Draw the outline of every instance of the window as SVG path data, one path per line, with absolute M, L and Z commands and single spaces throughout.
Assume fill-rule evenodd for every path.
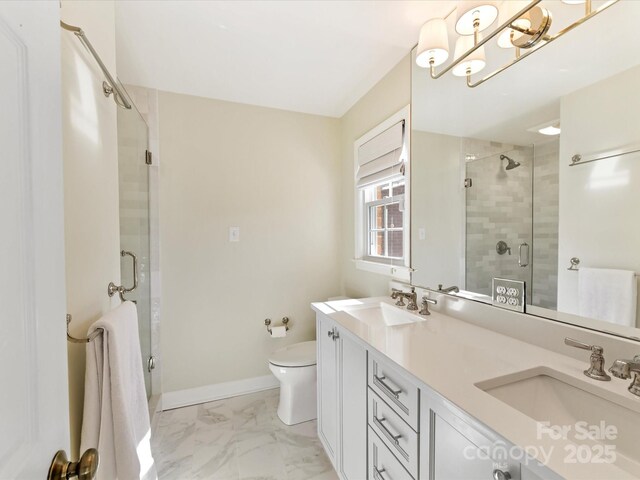
M 403 233 L 404 227 L 404 199 L 405 183 L 404 178 L 396 181 L 389 182 L 364 189 L 364 209 L 366 216 L 366 224 L 367 250 L 365 254 L 372 261 L 403 260 L 404 244 L 404 237 Z
M 354 181 L 356 203 L 355 208 L 356 264 L 357 268 L 390 275 L 403 280 L 409 280 L 409 185 L 409 108 L 407 107 L 390 118 L 356 141 L 354 146 L 355 166 L 355 176 Z

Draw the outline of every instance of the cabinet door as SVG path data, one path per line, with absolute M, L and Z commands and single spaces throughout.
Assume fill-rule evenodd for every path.
M 336 326 L 334 322 L 321 314 L 317 314 L 317 354 L 318 382 L 317 386 L 318 404 L 318 433 L 327 453 L 335 467 L 336 463 L 337 442 L 338 396 L 338 387 L 336 371 L 337 365 L 337 342 L 331 334 Z
M 367 399 L 367 355 L 366 350 L 349 336 L 344 334 L 343 329 L 339 329 L 339 356 L 338 373 L 340 390 L 339 395 L 340 412 L 339 410 L 340 454 L 339 464 L 341 476 L 347 480 L 359 480 L 367 478 L 367 413 L 366 409 Z
M 432 480 L 439 480 L 492 479 L 494 470 L 499 469 L 508 473 L 513 480 L 520 480 L 520 467 L 519 463 L 511 461 L 500 453 L 506 452 L 508 447 L 485 443 L 480 447 L 439 415 L 432 415 L 432 432 L 433 444 L 431 448 L 431 456 Z M 496 452 L 501 457 L 499 461 L 491 457 Z M 468 429 L 468 425 L 463 428 Z

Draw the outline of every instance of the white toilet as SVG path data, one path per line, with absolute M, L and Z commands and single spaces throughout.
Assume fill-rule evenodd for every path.
M 308 341 L 287 346 L 273 352 L 269 359 L 269 367 L 273 374 L 280 382 L 280 398 L 277 412 L 280 419 L 287 425 L 292 425 L 315 419 L 317 415 L 316 381 L 317 377 L 316 341 Z

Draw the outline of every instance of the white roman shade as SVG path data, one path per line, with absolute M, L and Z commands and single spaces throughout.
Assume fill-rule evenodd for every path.
M 358 150 L 357 168 L 355 182 L 357 187 L 363 187 L 385 181 L 391 180 L 395 177 L 401 177 L 403 173 L 404 157 L 403 146 L 404 148 L 404 119 L 360 146 Z

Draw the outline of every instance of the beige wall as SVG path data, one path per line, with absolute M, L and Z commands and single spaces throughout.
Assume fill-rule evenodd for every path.
M 458 137 L 416 130 L 411 131 L 412 158 L 411 172 L 412 192 L 411 204 L 412 220 L 411 242 L 412 266 L 417 270 L 412 273 L 412 285 L 435 288 L 440 283 L 446 285 L 458 285 L 462 288 L 464 284 L 464 225 L 465 193 L 462 187 L 461 170 L 461 147 L 462 139 Z M 424 229 L 425 237 L 420 240 L 420 229 Z
M 116 111 L 117 107 L 111 98 L 105 98 L 102 91 L 103 74 L 99 70 L 95 61 L 72 33 L 61 30 L 64 181 L 65 233 L 67 309 L 73 317 L 71 332 L 77 336 L 85 335 L 90 324 L 112 307 L 112 300 L 105 294 L 109 281 L 119 282 L 120 275 Z M 109 70 L 115 75 L 115 38 L 114 3 L 110 1 L 96 2 L 62 2 L 61 19 L 68 23 L 82 27 Z M 82 416 L 84 389 L 85 345 L 68 344 L 71 447 L 72 456 L 77 455 Z
M 269 374 L 267 358 L 270 352 L 283 345 L 315 338 L 314 316 L 308 304 L 341 293 L 338 254 L 341 218 L 339 120 L 159 91 L 160 185 L 160 250 L 162 270 L 162 317 L 163 391 L 168 392 Z M 286 339 L 271 339 L 262 321 L 268 317 L 279 321 L 284 315 L 291 318 L 292 329 Z M 240 243 L 228 242 L 229 226 L 240 226 Z
M 351 297 L 362 297 L 385 294 L 388 290 L 389 277 L 356 269 L 353 260 L 355 256 L 354 221 L 354 164 L 353 153 L 355 140 L 411 102 L 411 78 L 410 55 L 408 55 L 364 96 L 340 119 L 342 164 L 341 173 L 342 194 L 340 203 L 342 212 L 342 237 L 340 243 L 341 250 L 340 254 L 342 275 L 343 293 Z

